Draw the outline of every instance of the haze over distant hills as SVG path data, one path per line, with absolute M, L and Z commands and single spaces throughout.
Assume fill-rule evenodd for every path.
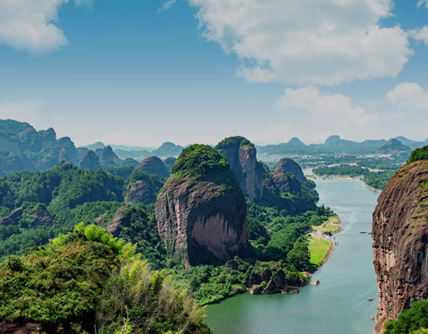
M 96 169 L 102 167 L 131 165 L 136 166 L 138 162 L 150 156 L 157 156 L 162 158 L 178 156 L 185 147 L 169 142 L 165 142 L 158 149 L 140 146 L 108 145 L 100 142 L 77 148 L 69 137 L 57 138 L 55 131 L 51 128 L 47 130 L 38 131 L 29 124 L 12 120 L 0 120 L 0 172 L 7 173 L 26 169 L 31 170 L 47 170 L 62 160 L 68 161 L 78 166 L 84 166 L 91 169 Z M 428 144 L 428 140 L 419 142 L 400 136 L 388 141 L 384 139 L 378 140 L 366 140 L 361 143 L 343 139 L 335 135 L 326 139 L 325 143 L 307 145 L 295 137 L 285 143 L 263 146 L 257 146 L 258 153 L 262 155 L 299 155 L 342 154 L 385 154 L 407 156 L 411 150 Z
M 420 142 L 408 139 L 402 136 L 393 138 L 389 141 L 384 139 L 376 140 L 367 139 L 362 142 L 356 142 L 343 139 L 336 135 L 334 135 L 327 138 L 324 144 L 311 144 L 307 145 L 295 137 L 288 142 L 275 145 L 257 146 L 258 152 L 262 154 L 308 154 L 306 155 L 338 153 L 351 154 L 358 154 L 385 153 L 383 154 L 402 152 L 408 152 L 414 149 L 428 144 L 428 139 L 424 141 Z M 394 152 L 390 151 L 379 151 L 382 147 L 388 144 L 392 139 L 396 150 Z

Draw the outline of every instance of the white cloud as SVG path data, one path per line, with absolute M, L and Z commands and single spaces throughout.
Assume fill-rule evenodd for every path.
M 352 128 L 365 128 L 372 125 L 378 121 L 378 114 L 367 113 L 362 108 L 355 106 L 349 97 L 339 94 L 324 94 L 320 92 L 318 88 L 312 86 L 298 89 L 286 89 L 283 96 L 277 100 L 277 107 L 284 110 L 298 112 L 309 112 L 311 116 L 311 120 L 320 126 L 319 127 L 327 125 L 331 128 L 341 129 Z
M 423 6 L 425 6 L 428 10 L 428 0 L 420 0 L 417 5 L 418 7 Z
M 392 0 L 213 0 L 188 0 L 191 5 L 199 9 L 197 15 L 203 34 L 208 40 L 220 43 L 226 52 L 236 54 L 244 64 L 238 70 L 238 74 L 251 82 L 264 82 L 271 81 L 298 84 L 323 84 L 332 85 L 351 80 L 390 76 L 394 76 L 400 72 L 411 54 L 408 44 L 407 34 L 400 27 L 384 28 L 379 27 L 379 20 L 391 15 Z
M 95 1 L 96 0 L 75 0 L 76 7 L 77 6 L 85 6 L 91 9 L 92 8 Z
M 57 20 L 58 8 L 69 0 L 0 0 L 0 43 L 20 50 L 27 50 L 33 54 L 41 54 L 50 52 L 65 45 L 67 41 L 62 30 L 55 25 Z
M 409 110 L 417 109 L 418 110 L 428 110 L 428 92 L 415 83 L 403 82 L 387 93 L 386 98 L 388 102 L 398 106 L 399 108 Z
M 409 35 L 413 37 L 414 39 L 422 41 L 427 45 L 428 45 L 428 26 L 425 26 L 418 30 L 413 30 L 409 32 Z
M 169 0 L 165 2 L 164 2 L 160 10 L 158 11 L 165 11 L 171 8 L 176 2 L 176 0 Z

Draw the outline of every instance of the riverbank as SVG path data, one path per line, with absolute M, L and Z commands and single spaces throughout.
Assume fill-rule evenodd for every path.
M 298 294 L 286 295 L 278 294 L 253 296 L 248 292 L 208 307 L 206 321 L 214 333 L 229 334 L 281 334 L 285 331 L 289 334 L 327 334 L 348 332 L 346 334 L 365 334 L 373 332 L 374 321 L 370 317 L 376 314 L 377 296 L 377 287 L 373 264 L 372 238 L 367 234 L 360 234 L 359 231 L 369 231 L 371 227 L 371 214 L 376 204 L 378 194 L 369 190 L 360 182 L 352 180 L 319 180 L 316 185 L 320 196 L 319 203 L 329 207 L 336 212 L 342 221 L 342 232 L 331 236 L 332 242 L 340 242 L 328 260 L 320 269 L 313 273 L 311 280 L 321 282 L 317 286 L 309 284 L 301 288 Z M 372 303 L 367 300 L 373 297 Z
M 333 175 L 324 176 L 322 175 L 307 175 L 308 178 L 315 181 L 318 180 L 325 180 L 329 179 L 338 180 L 355 180 L 363 182 L 364 184 L 368 189 L 378 193 L 382 193 L 382 190 L 374 188 L 370 186 L 364 182 L 364 177 L 362 176 L 357 176 L 353 177 L 349 176 Z
M 318 270 L 324 264 L 326 263 L 335 249 L 335 242 L 331 239 L 332 235 L 336 234 L 342 231 L 341 222 L 340 218 L 336 214 L 326 222 L 319 226 L 314 226 L 313 231 L 309 234 L 310 238 L 309 250 L 311 254 L 311 263 L 317 266 Z

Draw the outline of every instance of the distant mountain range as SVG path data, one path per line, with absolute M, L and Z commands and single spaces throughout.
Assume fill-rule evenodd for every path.
M 338 153 L 351 154 L 370 154 L 374 153 L 381 154 L 396 154 L 402 152 L 409 152 L 416 148 L 428 145 L 428 139 L 421 142 L 411 140 L 401 136 L 399 137 L 393 138 L 388 141 L 384 139 L 378 140 L 366 140 L 362 142 L 356 142 L 343 139 L 336 135 L 326 138 L 325 144 L 313 144 L 307 145 L 295 137 L 288 142 L 275 145 L 257 146 L 258 153 L 265 154 L 305 154 L 309 155 Z
M 135 166 L 142 160 L 151 156 L 155 156 L 163 158 L 177 157 L 185 147 L 170 142 L 166 142 L 156 149 L 145 147 L 118 145 L 106 145 L 101 142 L 77 148 L 69 137 L 58 138 L 53 128 L 38 131 L 29 124 L 12 120 L 0 120 L 0 174 L 7 174 L 14 171 L 27 170 L 48 170 L 63 160 L 71 162 L 77 166 L 92 169 L 112 167 Z M 389 154 L 406 158 L 413 149 L 427 145 L 428 140 L 420 142 L 411 140 L 404 137 L 398 137 L 388 140 L 366 140 L 361 143 L 343 139 L 338 136 L 331 136 L 322 144 L 313 144 L 307 145 L 297 138 L 293 138 L 288 142 L 275 145 L 257 146 L 258 153 L 268 155 L 308 155 L 331 154 Z
M 118 156 L 123 159 L 128 159 L 130 158 L 138 160 L 142 160 L 147 157 L 152 156 L 156 156 L 165 158 L 168 157 L 177 157 L 185 147 L 178 145 L 176 145 L 170 142 L 165 142 L 158 148 L 138 147 L 122 145 L 110 145 Z M 98 142 L 93 144 L 84 146 L 85 148 L 94 150 L 106 147 L 106 145 L 101 142 Z

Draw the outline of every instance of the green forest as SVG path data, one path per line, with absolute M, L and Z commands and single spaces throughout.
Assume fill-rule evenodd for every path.
M 49 170 L 15 172 L 0 178 L 0 253 L 2 277 L 1 299 L 14 301 L 0 306 L 0 320 L 10 322 L 25 320 L 41 323 L 42 328 L 58 333 L 91 333 L 96 325 L 98 333 L 163 333 L 169 330 L 186 333 L 211 333 L 202 321 L 203 308 L 197 308 L 246 291 L 254 284 L 267 285 L 260 277 L 264 271 L 283 271 L 289 285 L 300 285 L 304 279 L 303 272 L 311 272 L 316 269 L 309 259 L 307 234 L 313 225 L 319 225 L 333 214 L 328 208 L 314 206 L 316 210 L 306 210 L 304 203 L 314 203 L 318 196 L 311 181 L 302 182 L 298 191 L 273 193 L 261 200 L 247 200 L 247 223 L 248 237 L 253 250 L 247 258 L 236 258 L 223 265 L 201 265 L 188 268 L 168 257 L 158 233 L 153 204 L 126 203 L 127 192 L 136 181 L 145 182 L 157 193 L 164 183 L 155 176 L 141 172 L 121 171 L 117 169 L 95 170 L 80 169 L 64 161 Z M 188 153 L 196 156 L 199 163 L 194 166 L 194 159 L 179 160 L 172 168 L 172 177 L 186 177 L 195 178 L 214 174 L 220 183 L 224 177 L 232 175 L 227 159 L 201 146 L 195 146 Z M 114 221 L 126 222 L 117 225 L 113 236 L 104 230 Z M 218 176 L 209 162 L 213 160 L 223 168 Z M 238 182 L 232 182 L 229 187 L 238 188 Z M 112 307 L 116 303 L 120 304 L 122 309 Z M 136 284 L 137 277 L 145 283 Z M 63 302 L 61 309 L 53 306 Z M 153 310 L 152 304 L 160 307 Z

